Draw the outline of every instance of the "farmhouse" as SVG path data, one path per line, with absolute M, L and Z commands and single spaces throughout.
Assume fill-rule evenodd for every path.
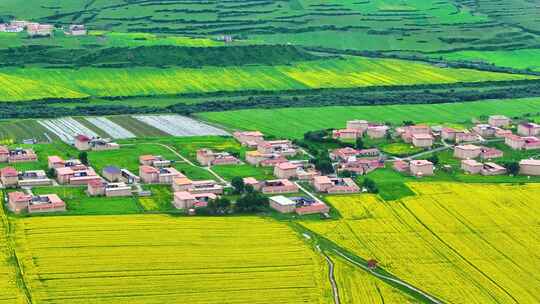
M 102 175 L 107 181 L 112 182 L 117 182 L 121 180 L 122 178 L 122 173 L 120 168 L 113 166 L 106 166 L 108 167 L 104 167 L 102 171 Z
M 126 184 L 122 182 L 118 183 L 110 183 L 104 182 L 100 180 L 94 180 L 96 181 L 89 182 L 87 186 L 87 194 L 90 196 L 96 196 L 119 197 L 124 197 L 132 195 L 132 188 Z
M 495 137 L 500 138 L 505 138 L 506 136 L 511 135 L 513 134 L 511 130 L 501 129 L 497 129 L 495 132 Z
M 331 178 L 327 176 L 318 176 L 313 179 L 313 185 L 315 189 L 319 192 L 323 192 L 332 194 L 335 193 L 352 193 L 359 192 L 360 188 L 356 184 L 351 178 Z
M 510 134 L 512 135 L 507 135 L 505 138 L 505 144 L 507 145 L 511 148 L 515 150 L 519 150 L 523 149 L 528 150 L 540 149 L 540 140 L 536 137 L 528 136 L 530 137 L 521 137 L 516 135 Z
M 478 140 L 478 136 L 474 133 L 467 131 L 463 131 L 461 132 L 457 132 L 455 135 L 455 141 L 456 143 L 467 142 L 472 142 Z
M 259 191 L 261 190 L 261 183 L 256 179 L 253 177 L 246 177 L 242 179 L 245 186 L 249 186 L 253 187 L 254 190 Z
M 409 169 L 411 174 L 418 177 L 423 176 L 428 176 L 433 175 L 433 171 L 434 167 L 433 168 L 433 163 L 427 160 L 414 160 L 410 161 L 410 167 Z
M 45 195 L 34 196 L 20 192 L 12 192 L 8 194 L 8 209 L 15 213 L 27 212 L 31 213 L 52 212 L 66 211 L 66 206 L 64 202 L 55 194 L 51 194 Z
M 503 151 L 493 148 L 485 147 L 481 147 L 481 151 L 480 158 L 485 160 L 487 159 L 491 159 L 503 157 L 504 154 Z
M 117 143 L 111 142 L 107 139 L 95 138 L 91 138 L 85 135 L 77 135 L 74 139 L 74 145 L 78 150 L 83 151 L 87 151 L 89 150 L 96 151 L 113 150 L 121 148 Z
M 483 164 L 473 159 L 465 159 L 461 161 L 461 169 L 468 173 L 474 174 L 478 174 L 482 170 Z
M 298 165 L 289 162 L 278 163 L 274 168 L 274 174 L 277 178 L 284 179 L 288 179 L 295 178 L 297 177 L 297 173 Z
M 412 137 L 412 142 L 415 147 L 420 147 L 424 148 L 431 147 L 433 144 L 433 138 L 431 134 L 413 134 Z
M 368 129 L 369 125 L 368 121 L 364 120 L 350 120 L 352 121 L 347 121 L 346 125 L 346 129 L 355 130 L 359 131 L 362 134 Z
M 342 172 L 346 171 L 355 173 L 361 175 L 366 174 L 379 168 L 384 168 L 384 161 L 376 159 L 356 159 L 352 160 L 338 164 L 336 168 L 338 172 Z
M 174 192 L 173 206 L 178 209 L 189 209 L 193 208 L 206 207 L 209 201 L 217 199 L 217 195 L 210 193 L 200 193 L 194 194 L 186 191 Z
M 49 156 L 48 159 L 48 168 L 51 169 L 59 168 L 64 167 L 69 167 L 81 165 L 83 164 L 77 159 L 71 159 L 66 161 L 61 158 L 62 157 L 56 156 Z
M 209 180 L 193 181 L 186 177 L 179 177 L 174 179 L 172 185 L 173 191 L 178 192 L 186 191 L 193 194 L 208 193 L 212 193 L 218 195 L 223 194 L 224 188 L 215 181 L 213 180 Z
M 153 155 L 143 155 L 139 156 L 139 164 L 141 165 L 152 166 L 158 168 L 168 167 L 171 165 L 171 161 L 165 159 L 161 156 Z
M 11 187 L 16 187 L 18 184 L 18 172 L 15 168 L 11 167 L 5 167 L 1 169 L 0 170 L 0 180 L 2 184 L 2 186 L 6 188 Z
M 289 198 L 285 197 L 285 196 L 280 195 L 278 196 L 273 196 L 269 198 L 269 204 L 271 208 L 281 213 L 291 213 L 295 211 L 296 207 L 296 202 L 295 202 Z
M 390 127 L 382 125 L 377 125 L 379 126 L 369 126 L 367 129 L 367 136 L 372 139 L 376 139 L 383 138 L 385 137 Z
M 489 116 L 488 121 L 489 125 L 490 125 L 493 127 L 506 127 L 510 125 L 511 121 L 508 117 L 501 115 L 491 115 L 493 116 Z
M 33 162 L 37 161 L 37 156 L 35 152 L 31 149 L 15 148 L 17 149 L 10 149 L 4 146 L 0 146 L 0 162 L 16 163 L 27 162 Z
M 27 31 L 28 35 L 32 37 L 37 36 L 50 36 L 53 34 L 54 26 L 50 24 L 29 23 L 28 25 L 27 23 Z
M 292 182 L 286 179 L 276 179 L 278 180 L 273 180 L 263 181 L 261 187 L 262 193 L 266 194 L 287 193 L 293 193 L 298 192 L 298 186 Z
M 245 131 L 241 132 L 234 132 L 232 136 L 244 146 L 246 146 L 250 148 L 256 148 L 260 143 L 264 142 L 264 134 L 258 131 Z
M 272 167 L 280 163 L 287 162 L 288 160 L 283 156 L 276 154 L 265 154 L 261 153 L 258 151 L 249 151 L 247 152 L 246 153 L 246 162 L 252 165 L 257 166 L 268 167 Z
M 540 125 L 533 123 L 522 123 L 518 125 L 517 129 L 517 133 L 522 136 L 535 136 L 539 134 L 540 134 Z
M 397 171 L 398 172 L 405 173 L 409 172 L 410 166 L 411 165 L 407 162 L 402 160 L 396 160 L 393 164 L 393 169 Z
M 73 25 L 70 25 L 68 29 L 69 30 L 65 32 L 66 35 L 77 36 L 83 36 L 87 34 L 87 29 L 86 31 L 85 25 L 77 24 Z
M 459 145 L 454 148 L 454 157 L 460 159 L 471 159 L 479 157 L 482 152 L 482 148 L 479 146 L 468 144 L 464 145 Z
M 185 177 L 184 175 L 174 168 L 171 167 L 167 168 L 157 168 L 143 165 L 139 167 L 139 174 L 142 182 L 152 184 L 172 184 L 174 179 L 180 177 Z
M 325 204 L 321 202 L 315 200 L 311 198 L 303 197 L 286 197 L 281 195 L 279 196 L 274 196 L 269 198 L 269 203 L 271 208 L 281 213 L 290 213 L 295 212 L 300 215 L 304 215 L 318 213 L 329 213 L 329 207 Z
M 411 143 L 413 140 L 413 135 L 421 135 L 419 134 L 427 135 L 431 135 L 431 129 L 429 126 L 421 125 L 415 125 L 411 126 L 407 126 L 402 128 L 401 136 L 403 140 L 407 143 Z
M 276 154 L 282 156 L 292 156 L 296 155 L 297 151 L 292 144 L 291 140 L 277 140 L 273 141 L 264 141 L 258 145 L 257 150 L 262 154 Z
M 341 148 L 333 150 L 329 153 L 329 157 L 334 161 L 347 161 L 351 158 L 356 156 L 359 155 L 359 150 L 349 147 L 344 147 L 346 148 Z
M 347 140 L 348 139 L 350 140 L 355 139 L 362 136 L 363 132 L 357 129 L 341 129 L 337 130 L 333 130 L 332 137 L 335 139 L 343 139 Z
M 220 165 L 239 164 L 240 160 L 226 152 L 214 152 L 208 149 L 199 149 L 196 156 L 199 163 L 204 166 Z
M 485 163 L 484 163 L 482 168 L 481 170 L 481 174 L 487 176 L 494 175 L 498 175 L 505 174 L 507 169 L 495 163 L 491 162 L 487 162 Z
M 101 180 L 101 177 L 97 175 L 93 168 L 82 165 L 76 165 L 78 166 L 56 168 L 55 171 L 57 180 L 59 184 L 80 185 L 85 185 L 94 180 Z
M 520 174 L 524 175 L 535 176 L 539 176 L 540 174 L 540 160 L 528 159 L 523 159 L 525 160 L 521 160 L 519 164 L 520 168 Z
M 477 124 L 477 125 L 473 127 L 473 132 L 474 132 L 480 136 L 483 137 L 493 137 L 499 129 L 496 127 L 492 127 L 491 125 L 487 124 Z
M 444 140 L 451 141 L 455 141 L 456 135 L 459 131 L 456 130 L 452 128 L 442 128 L 441 133 L 441 138 Z
M 48 178 L 44 170 L 29 170 L 23 172 L 18 175 L 18 185 L 22 187 L 44 186 L 52 184 L 52 180 Z

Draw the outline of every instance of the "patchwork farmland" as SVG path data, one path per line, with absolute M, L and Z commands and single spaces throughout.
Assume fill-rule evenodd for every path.
M 115 139 L 126 139 L 141 136 L 148 136 L 147 132 L 152 132 L 156 129 L 160 131 L 156 136 L 180 136 L 228 135 L 228 133 L 218 128 L 187 117 L 176 115 L 159 115 L 147 116 L 142 115 L 131 118 L 126 116 L 118 117 L 114 120 L 107 117 L 71 117 L 55 119 L 42 119 L 36 121 L 43 127 L 35 131 L 46 133 L 50 140 L 58 138 L 67 143 L 72 143 L 75 136 L 81 134 L 93 137 L 103 137 Z M 43 138 L 42 134 L 35 133 L 30 130 L 26 137 L 16 137 L 20 140 L 24 138 Z M 135 120 L 136 125 L 128 125 L 122 126 L 122 122 Z
M 535 291 L 539 285 L 534 269 L 538 269 L 538 259 L 535 254 L 540 243 L 536 237 L 538 233 L 536 201 L 531 199 L 540 191 L 538 184 L 520 185 L 472 185 L 449 183 L 414 183 L 409 185 L 417 195 L 396 201 L 384 203 L 377 196 L 363 195 L 327 197 L 329 201 L 342 213 L 344 219 L 328 222 L 303 222 L 305 226 L 366 259 L 375 258 L 385 270 L 427 291 L 446 302 L 457 303 L 464 299 L 476 303 L 502 302 L 533 303 L 540 301 Z
M 20 239 L 19 248 L 28 288 L 33 300 L 42 303 L 165 303 L 223 303 L 224 299 L 231 303 L 330 303 L 326 291 L 322 260 L 313 252 L 284 224 L 253 217 L 233 218 L 200 218 L 192 219 L 155 215 L 141 216 L 53 217 L 16 220 L 16 233 Z M 240 243 L 250 245 L 238 247 Z

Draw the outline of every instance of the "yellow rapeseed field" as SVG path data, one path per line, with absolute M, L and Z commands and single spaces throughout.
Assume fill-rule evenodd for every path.
M 385 202 L 376 196 L 368 195 L 335 196 L 328 199 L 342 214 L 344 219 L 328 222 L 304 222 L 303 225 L 366 258 L 376 258 L 385 269 L 404 280 L 450 303 L 540 303 L 540 275 L 537 271 L 540 267 L 540 226 L 538 220 L 540 213 L 538 206 L 540 194 L 540 185 L 498 185 L 442 183 L 414 183 L 409 185 L 418 195 L 397 201 Z
M 359 268 L 351 265 L 338 258 L 333 258 L 335 267 L 334 270 L 336 281 L 338 287 L 341 303 L 354 304 L 373 304 L 396 303 L 417 303 L 416 299 L 397 289 Z
M 161 215 L 128 215 L 124 216 L 44 217 L 20 219 L 15 220 L 18 251 L 23 263 L 27 285 L 34 303 L 131 303 L 331 303 L 329 283 L 322 258 L 312 250 L 285 224 L 254 217 L 216 218 L 190 218 Z
M 12 304 L 25 303 L 25 298 L 22 290 L 18 288 L 17 283 L 16 266 L 15 268 L 16 263 L 13 256 L 13 252 L 10 247 L 10 243 L 8 239 L 7 230 L 7 220 L 3 208 L 3 203 L 2 194 L 0 191 L 0 304 Z

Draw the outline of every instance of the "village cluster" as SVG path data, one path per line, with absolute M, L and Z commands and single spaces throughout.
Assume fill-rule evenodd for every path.
M 491 115 L 486 123 L 478 123 L 469 130 L 460 130 L 440 126 L 412 125 L 397 127 L 391 136 L 391 128 L 384 125 L 372 124 L 364 120 L 347 121 L 347 128 L 333 131 L 333 137 L 337 139 L 350 140 L 365 136 L 375 140 L 389 136 L 399 137 L 403 142 L 408 143 L 417 148 L 432 149 L 439 138 L 443 148 L 452 148 L 454 157 L 461 161 L 461 169 L 470 174 L 498 175 L 507 173 L 507 169 L 492 160 L 505 156 L 502 150 L 481 145 L 493 141 L 502 141 L 513 150 L 540 150 L 540 125 L 526 121 L 517 125 L 515 135 L 509 128 L 512 123 L 511 119 L 502 115 Z M 358 173 L 366 173 L 385 165 L 376 159 L 365 159 L 366 150 L 357 150 L 350 148 L 342 148 L 337 154 L 342 161 L 339 167 Z M 393 162 L 393 168 L 398 171 L 420 177 L 434 175 L 434 164 L 426 159 L 396 158 L 388 161 Z M 532 159 L 524 159 L 519 162 L 520 174 L 532 176 L 540 175 L 540 160 Z M 377 149 L 369 149 L 370 156 L 375 157 L 379 153 Z M 351 167 L 359 168 L 353 171 Z
M 258 180 L 253 177 L 243 177 L 243 183 L 268 196 L 270 208 L 282 213 L 296 213 L 300 215 L 317 213 L 326 214 L 330 208 L 316 196 L 305 190 L 305 186 L 316 193 L 325 194 L 357 193 L 363 191 L 350 176 L 364 175 L 389 163 L 397 171 L 419 177 L 434 175 L 435 164 L 427 159 L 389 157 L 376 148 L 358 149 L 347 147 L 335 149 L 328 152 L 336 174 L 322 175 L 309 160 L 294 157 L 303 152 L 289 140 L 267 140 L 260 131 L 238 131 L 232 135 L 240 144 L 250 150 L 245 153 L 245 162 L 253 166 L 272 167 L 275 179 Z M 16 213 L 26 213 L 66 211 L 66 204 L 56 194 L 36 195 L 32 194 L 32 187 L 48 185 L 86 186 L 86 195 L 110 197 L 139 195 L 144 197 L 152 194 L 142 189 L 141 184 L 157 184 L 170 185 L 173 194 L 171 200 L 173 207 L 192 213 L 198 208 L 207 206 L 209 201 L 214 200 L 225 194 L 229 184 L 212 180 L 193 180 L 174 168 L 174 162 L 157 155 L 140 155 L 138 175 L 125 168 L 106 166 L 99 173 L 78 159 L 66 159 L 53 155 L 48 157 L 48 169 L 55 174 L 48 174 L 44 170 L 18 171 L 11 165 L 0 169 L 0 180 L 3 188 L 21 188 L 16 191 L 8 192 L 6 197 L 9 209 Z M 332 137 L 342 140 L 350 140 L 365 136 L 372 138 L 399 137 L 401 141 L 429 152 L 436 143 L 444 149 L 453 149 L 453 157 L 460 160 L 462 170 L 470 174 L 497 175 L 506 173 L 507 169 L 492 160 L 503 157 L 503 151 L 482 145 L 491 141 L 502 141 L 513 150 L 525 150 L 540 149 L 540 125 L 532 123 L 519 123 L 515 129 L 517 134 L 512 132 L 510 119 L 503 115 L 490 116 L 486 124 L 477 124 L 470 130 L 457 130 L 450 128 L 416 125 L 401 126 L 394 129 L 384 125 L 376 125 L 363 120 L 347 121 L 347 128 L 333 131 Z M 204 167 L 221 166 L 242 164 L 244 161 L 229 153 L 203 148 L 196 151 L 197 162 Z M 72 139 L 73 146 L 80 151 L 99 151 L 121 149 L 120 145 L 109 140 L 79 134 Z M 0 149 L 0 163 L 36 162 L 39 158 L 32 149 L 2 147 Z M 540 175 L 540 160 L 524 159 L 519 162 L 520 173 L 524 175 Z
M 50 24 L 42 24 L 40 23 L 22 20 L 13 20 L 8 23 L 0 23 L 0 32 L 18 33 L 26 31 L 29 37 L 40 37 L 53 36 L 56 29 L 54 25 Z M 69 25 L 66 29 L 60 28 L 66 35 L 77 36 L 83 36 L 87 34 L 87 31 L 84 25 L 78 24 L 72 24 L 74 25 Z

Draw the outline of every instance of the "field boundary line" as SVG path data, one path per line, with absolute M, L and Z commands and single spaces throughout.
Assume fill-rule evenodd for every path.
M 16 278 L 17 286 L 22 292 L 26 301 L 26 303 L 31 304 L 33 303 L 32 297 L 25 279 L 23 268 L 16 251 L 16 243 L 13 237 L 13 233 L 9 219 L 6 214 L 4 205 L 3 198 L 0 198 L 0 205 L 1 218 L 2 226 L 4 226 L 4 232 L 6 236 L 7 240 L 7 248 L 9 251 L 9 255 L 13 258 L 15 262 L 13 266 L 15 269 L 15 274 Z
M 438 304 L 443 304 L 443 302 L 413 286 L 401 280 L 391 277 L 384 275 L 374 271 L 366 266 L 350 258 L 338 250 L 334 248 L 333 251 L 340 256 L 349 262 L 359 267 L 377 277 L 381 279 L 390 281 L 403 287 L 408 289 L 421 295 L 433 303 Z

